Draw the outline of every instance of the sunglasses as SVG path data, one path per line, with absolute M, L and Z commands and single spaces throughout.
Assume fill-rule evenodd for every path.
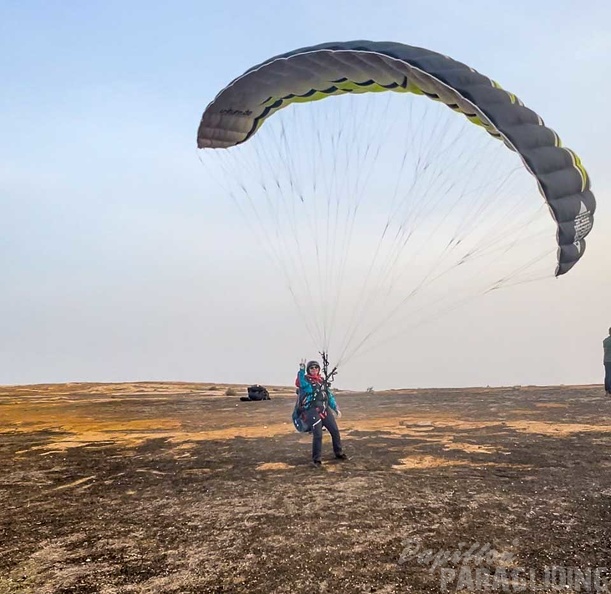
M 308 371 L 312 369 L 315 369 L 320 370 L 320 367 L 318 366 L 312 366 L 308 368 Z

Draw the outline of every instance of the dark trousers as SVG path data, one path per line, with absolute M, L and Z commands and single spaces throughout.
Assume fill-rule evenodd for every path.
M 606 362 L 604 363 L 605 371 L 605 388 L 606 392 L 611 394 L 611 362 Z
M 326 427 L 332 439 L 333 449 L 335 455 L 341 455 L 343 451 L 342 449 L 340 433 L 333 413 L 328 408 L 325 415 L 321 415 L 317 408 L 312 408 L 308 413 L 310 425 L 312 429 L 313 442 L 312 443 L 312 457 L 313 461 L 320 461 L 322 449 L 322 436 L 323 426 Z

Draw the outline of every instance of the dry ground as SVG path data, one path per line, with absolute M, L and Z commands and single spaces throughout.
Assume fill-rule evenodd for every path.
M 611 405 L 599 386 L 397 391 L 370 394 L 338 393 L 344 416 L 339 422 L 350 462 L 335 462 L 325 435 L 325 464 L 322 472 L 308 467 L 309 437 L 295 433 L 289 420 L 294 398 L 290 389 L 271 388 L 271 402 L 244 403 L 236 396 L 225 396 L 225 387 L 206 384 L 137 383 L 44 385 L 0 388 L 0 594 L 97 593 L 103 594 L 328 592 L 349 593 L 439 592 L 460 590 L 477 591 L 483 587 L 459 580 L 480 567 L 497 573 L 523 567 L 534 574 L 530 589 L 548 590 L 544 569 L 555 566 L 580 569 L 611 567 Z M 446 561 L 432 559 L 444 550 L 456 556 Z M 580 591 L 595 591 L 593 581 Z

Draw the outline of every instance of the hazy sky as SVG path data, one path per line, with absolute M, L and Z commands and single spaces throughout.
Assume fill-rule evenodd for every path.
M 5 1 L 0 2 L 0 131 L 0 264 L 3 276 L 0 297 L 0 384 L 82 381 L 173 380 L 291 384 L 299 358 L 315 356 L 314 346 L 302 328 L 288 293 L 262 251 L 246 235 L 234 204 L 208 192 L 194 142 L 201 112 L 221 88 L 247 68 L 278 53 L 321 42 L 356 39 L 391 40 L 426 47 L 451 56 L 496 79 L 539 113 L 584 160 L 599 205 L 585 258 L 569 274 L 550 283 L 526 285 L 491 294 L 346 366 L 337 382 L 342 388 L 586 383 L 602 381 L 602 341 L 611 323 L 611 169 L 609 162 L 611 71 L 611 5 L 605 0 L 583 3 L 556 0 L 497 2 L 318 0 L 284 2 L 138 1 Z

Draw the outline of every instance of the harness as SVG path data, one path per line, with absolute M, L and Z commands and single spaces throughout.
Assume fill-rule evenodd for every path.
M 313 391 L 313 406 L 319 407 L 326 408 L 328 401 L 328 388 L 324 385 L 324 381 L 319 383 L 312 383 Z
M 328 370 L 329 366 L 327 353 L 325 351 L 321 352 L 323 364 L 323 376 L 320 381 L 315 382 L 310 381 L 313 391 L 310 409 L 315 409 L 321 420 L 326 418 L 329 398 L 329 388 L 337 372 L 337 367 L 335 367 L 329 372 Z M 292 419 L 296 429 L 301 432 L 310 432 L 312 429 L 308 422 L 308 409 L 302 407 L 301 397 L 299 396 L 293 412 Z

